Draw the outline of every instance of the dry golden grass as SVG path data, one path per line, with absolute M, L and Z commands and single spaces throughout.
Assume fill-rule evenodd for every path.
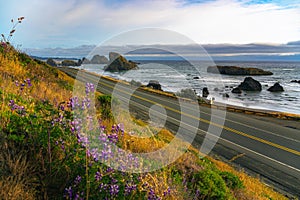
M 19 94 L 21 93 L 19 89 L 15 84 L 15 81 L 19 81 L 21 84 L 24 79 L 30 78 L 34 87 L 29 88 L 26 90 L 22 91 L 22 95 L 28 97 L 42 100 L 46 99 L 55 105 L 71 97 L 71 91 L 65 88 L 69 84 L 70 86 L 73 82 L 73 79 L 69 77 L 65 74 L 57 69 L 51 68 L 44 63 L 39 64 L 33 61 L 26 65 L 20 62 L 17 56 L 18 53 L 12 50 L 13 51 L 6 54 L 0 54 L 0 87 L 5 91 L 9 91 L 12 93 Z
M 165 170 L 163 171 L 162 171 L 154 173 L 150 173 L 144 174 L 146 175 L 141 178 L 141 182 L 140 187 L 143 185 L 145 185 L 149 186 L 154 190 L 156 195 L 162 199 L 175 200 L 180 200 L 184 199 L 184 194 L 181 192 L 178 191 L 181 190 L 175 187 L 177 186 L 173 185 L 172 186 L 172 181 L 170 177 L 170 172 L 166 170 Z M 169 187 L 172 191 L 170 195 L 164 196 L 164 191 L 165 193 L 168 189 Z
M 4 162 L 0 162 L 0 169 L 2 170 L 0 176 L 0 195 L 1 199 L 14 200 L 32 199 L 36 199 L 36 195 L 37 191 L 35 191 L 34 187 L 36 182 L 35 177 L 33 173 L 36 171 L 33 164 L 29 162 L 25 152 L 21 150 L 16 151 L 17 147 L 13 149 L 6 144 L 7 143 L 2 143 L 1 146 L 0 157 L 0 161 L 6 161 Z
M 227 171 L 232 173 L 238 176 L 243 182 L 245 187 L 241 193 L 241 191 L 237 191 L 236 190 L 238 199 L 248 199 L 267 200 L 271 199 L 282 200 L 286 200 L 287 198 L 270 187 L 261 182 L 259 178 L 255 177 L 252 177 L 248 175 L 243 171 L 238 171 L 228 164 L 225 163 L 214 159 L 210 157 L 209 159 L 222 171 Z

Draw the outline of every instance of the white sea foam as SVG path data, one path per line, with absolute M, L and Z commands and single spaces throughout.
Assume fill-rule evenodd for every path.
M 194 89 L 201 95 L 203 87 L 208 87 L 210 93 L 210 97 L 214 97 L 218 101 L 225 102 L 230 104 L 253 108 L 259 108 L 294 113 L 300 114 L 300 84 L 296 83 L 291 83 L 291 80 L 300 80 L 300 62 L 230 62 L 216 63 L 219 65 L 234 65 L 244 67 L 255 67 L 274 72 L 273 76 L 258 76 L 252 77 L 261 83 L 263 88 L 262 92 L 244 92 L 240 95 L 234 94 L 231 93 L 232 87 L 236 87 L 246 77 L 242 76 L 237 76 L 219 75 L 207 73 L 206 71 L 208 64 L 201 62 L 193 62 L 191 67 L 187 62 L 177 61 L 157 61 L 149 62 L 141 61 L 140 69 L 131 71 L 126 73 L 111 73 L 103 71 L 103 65 L 88 65 L 84 66 L 86 70 L 92 71 L 101 74 L 112 76 L 112 77 L 129 81 L 133 79 L 146 84 L 151 80 L 157 80 L 162 84 L 162 89 L 174 92 L 180 91 L 181 89 L 188 88 Z M 281 93 L 272 93 L 267 91 L 268 88 L 278 81 L 283 86 L 285 91 Z M 231 97 L 227 99 L 221 98 L 223 93 L 228 93 Z M 218 87 L 218 91 L 213 90 Z

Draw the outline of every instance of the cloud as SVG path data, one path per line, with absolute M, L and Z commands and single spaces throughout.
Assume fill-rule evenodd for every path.
M 268 43 L 285 43 L 289 41 L 297 41 L 300 37 L 300 14 L 299 3 L 289 7 L 285 4 L 283 5 L 276 1 L 276 4 L 271 1 L 263 1 L 259 2 L 242 0 L 217 0 L 187 1 L 183 0 L 147 1 L 129 0 L 125 1 L 71 0 L 45 0 L 22 1 L 12 0 L 1 8 L 3 11 L 1 17 L 6 14 L 10 16 L 11 12 L 19 13 L 27 18 L 26 19 L 16 34 L 16 42 L 24 44 L 23 46 L 30 47 L 68 47 L 77 46 L 83 44 L 98 44 L 122 32 L 134 29 L 149 27 L 164 28 L 184 34 L 193 40 L 198 43 L 235 43 L 237 44 L 259 42 Z M 8 21 L 11 19 L 4 19 Z

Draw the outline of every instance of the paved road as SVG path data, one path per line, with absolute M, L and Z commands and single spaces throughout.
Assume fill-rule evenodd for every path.
M 145 119 L 149 118 L 149 109 L 153 109 L 152 110 L 157 119 L 166 120 L 165 126 L 175 132 L 181 132 L 182 139 L 189 140 L 193 139 L 193 145 L 198 148 L 204 151 L 208 148 L 213 147 L 212 153 L 228 160 L 235 158 L 232 162 L 255 173 L 260 175 L 269 184 L 290 194 L 300 197 L 300 130 L 286 127 L 263 120 L 258 120 L 248 115 L 223 111 L 201 106 L 192 102 L 160 95 L 141 89 L 136 89 L 125 83 L 116 83 L 108 79 L 100 78 L 93 74 L 80 72 L 80 76 L 77 76 L 77 80 L 81 80 L 87 82 L 98 83 L 97 90 L 103 93 L 112 94 L 118 98 L 124 105 L 128 105 L 129 109 Z M 72 77 L 76 77 L 77 71 L 72 69 L 60 68 Z M 213 145 L 216 140 L 217 144 Z

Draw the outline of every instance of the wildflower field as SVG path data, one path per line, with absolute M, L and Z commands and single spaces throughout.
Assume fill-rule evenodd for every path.
M 139 169 L 152 160 L 138 158 L 134 153 L 141 152 L 150 152 L 163 147 L 174 137 L 172 133 L 164 129 L 160 130 L 156 135 L 142 139 L 133 137 L 131 133 L 124 131 L 124 122 L 128 119 L 133 125 L 128 128 L 137 131 L 146 131 L 142 129 L 136 130 L 134 123 L 142 127 L 144 122 L 136 119 L 130 119 L 121 116 L 117 119 L 124 119 L 124 121 L 115 121 L 110 113 L 110 97 L 96 92 L 94 84 L 82 83 L 84 94 L 77 96 L 72 95 L 74 80 L 56 68 L 51 67 L 43 62 L 36 60 L 21 52 L 17 51 L 8 43 L 3 41 L 0 46 L 0 104 L 1 108 L 0 117 L 0 199 L 286 199 L 260 182 L 258 178 L 252 178 L 226 164 L 208 157 L 200 157 L 198 151 L 191 146 L 176 162 L 156 171 L 136 173 L 129 169 Z M 96 113 L 91 112 L 96 106 Z

